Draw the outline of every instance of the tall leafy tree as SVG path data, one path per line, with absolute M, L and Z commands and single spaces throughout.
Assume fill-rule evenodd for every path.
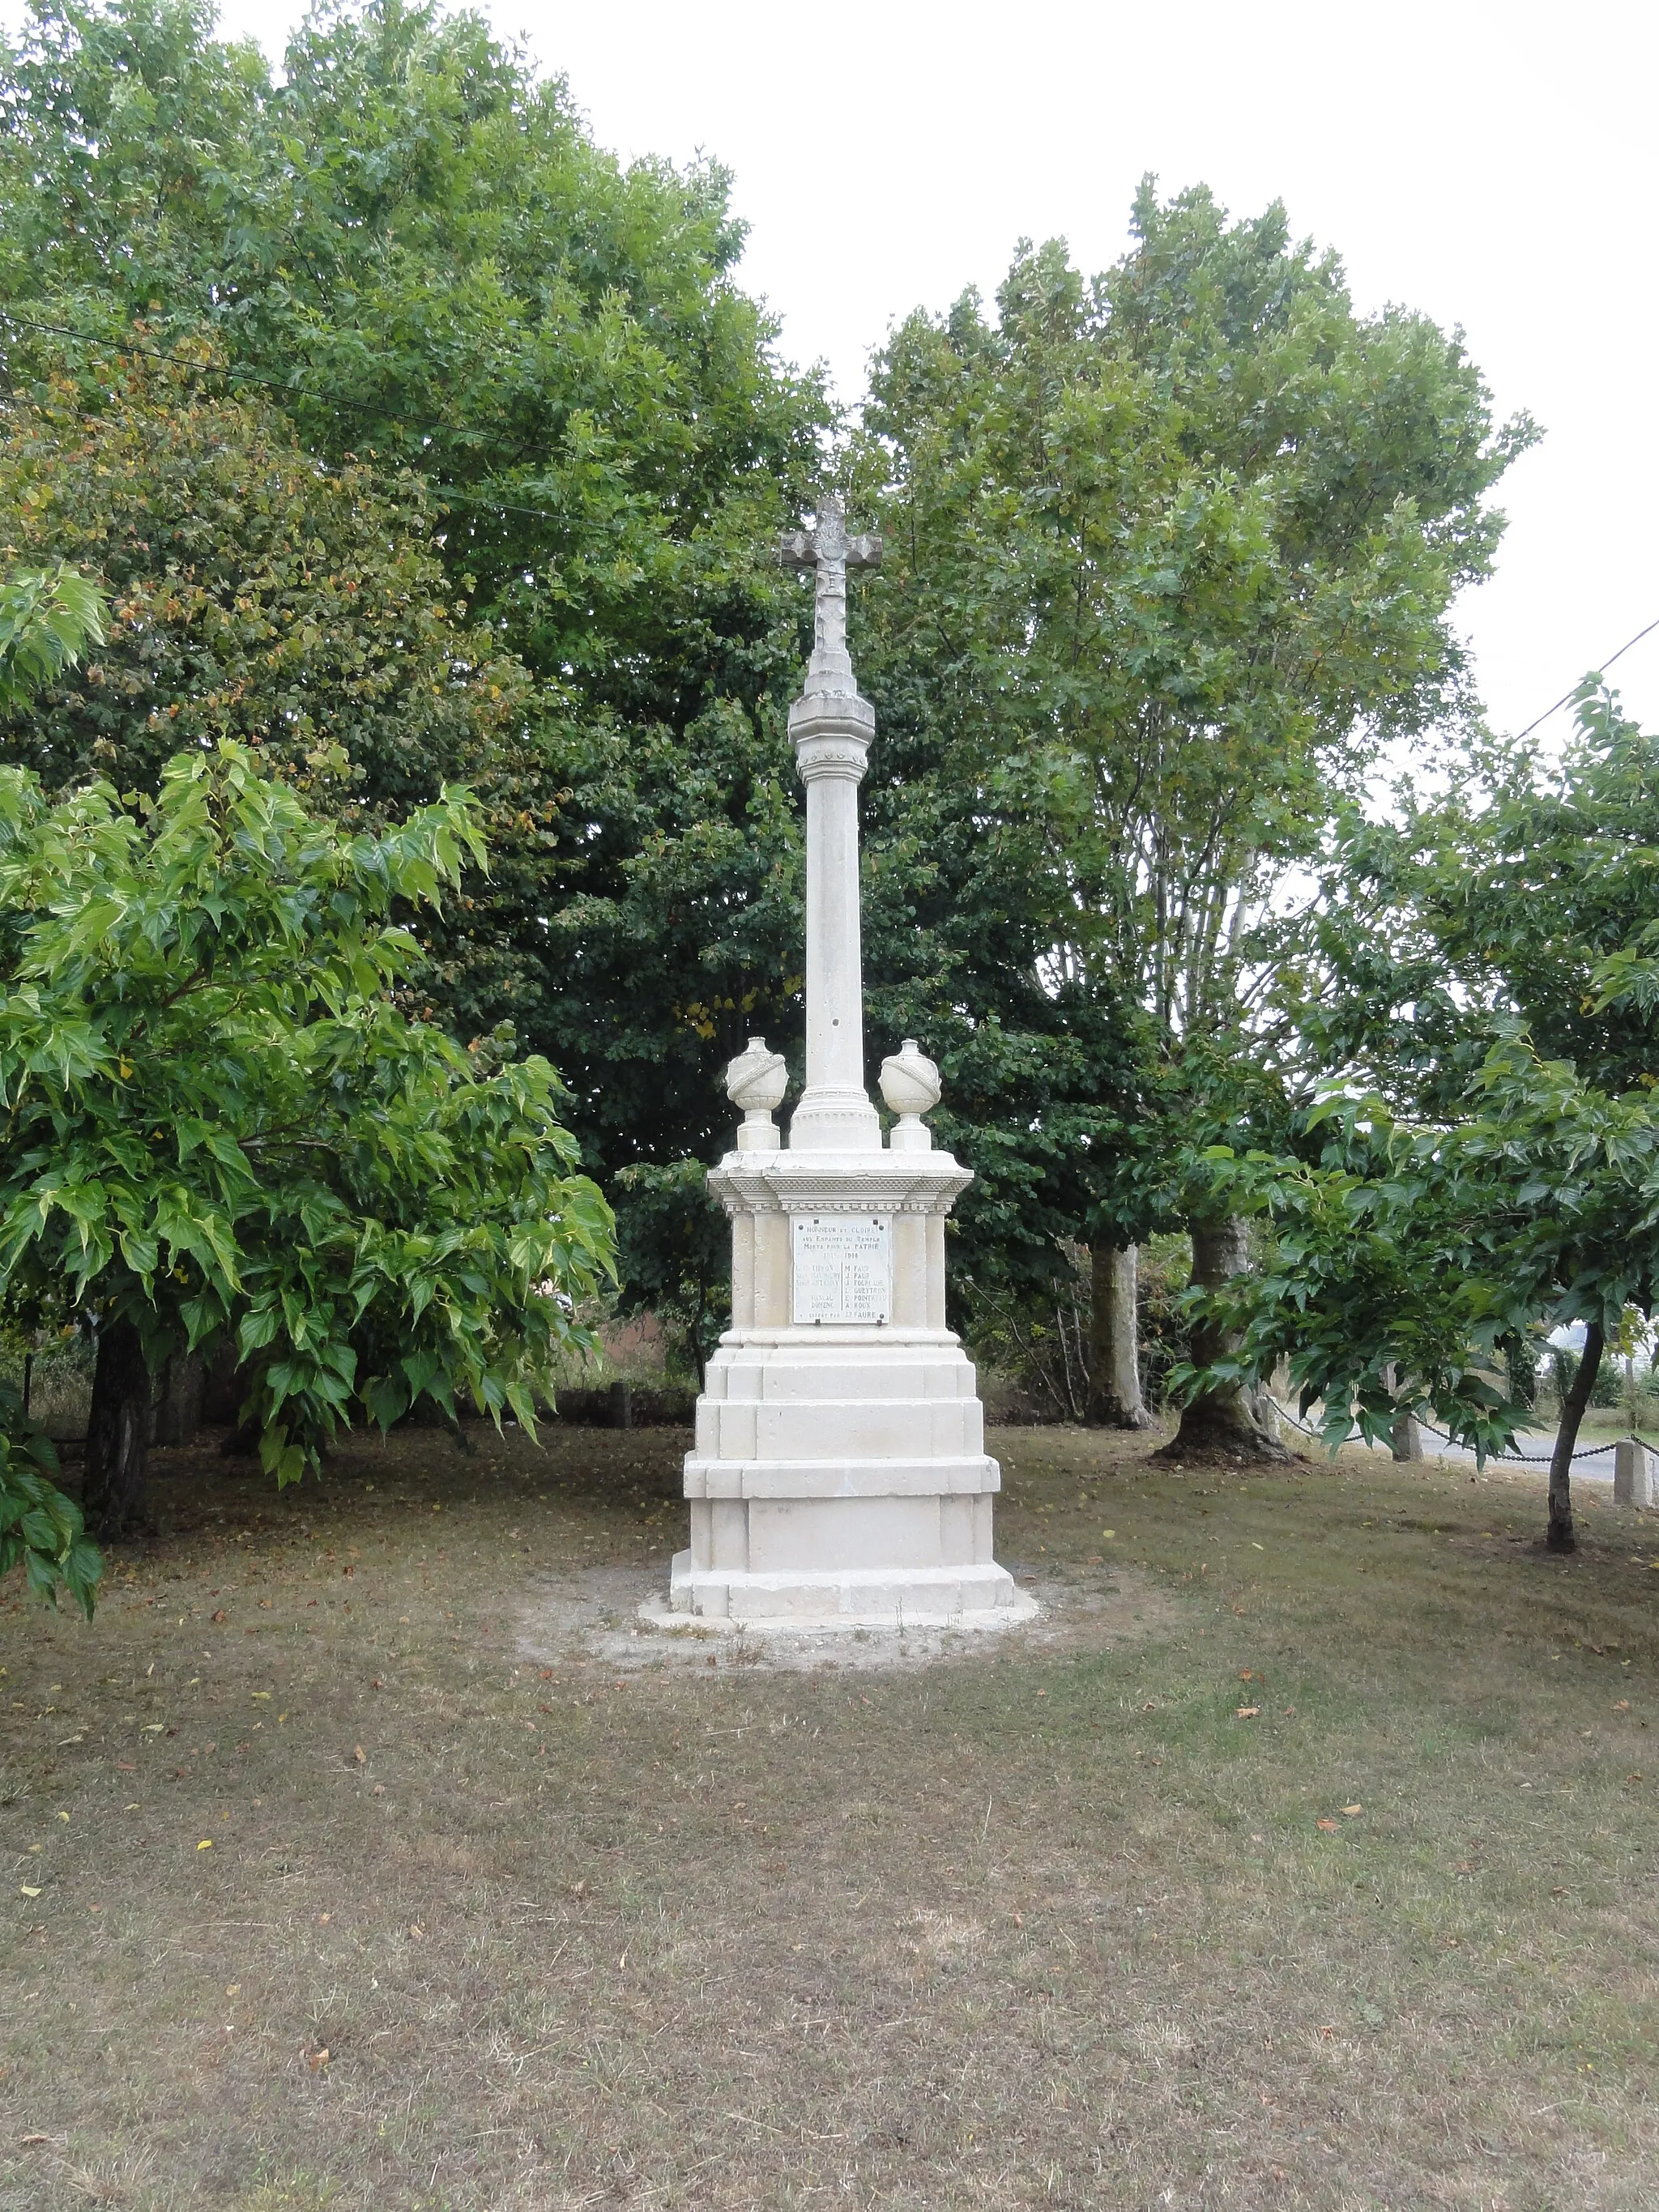
M 1486 743 L 1451 786 L 1421 799 L 1402 789 L 1395 819 L 1347 818 L 1336 836 L 1318 936 L 1279 980 L 1310 1062 L 1330 1072 L 1327 1097 L 1279 1152 L 1215 1151 L 1197 1170 L 1274 1225 L 1274 1261 L 1265 1276 L 1212 1303 L 1237 1375 L 1285 1355 L 1305 1399 L 1324 1401 L 1329 1434 L 1381 1433 L 1399 1413 L 1428 1409 L 1480 1449 L 1506 1443 L 1522 1413 L 1492 1383 L 1492 1370 L 1542 1328 L 1582 1321 L 1587 1340 L 1552 1455 L 1547 1533 L 1551 1549 L 1573 1548 L 1571 1459 L 1601 1360 L 1628 1309 L 1651 1316 L 1659 1294 L 1659 1135 L 1651 1098 L 1659 1072 L 1659 927 L 1652 918 L 1659 845 L 1659 742 L 1634 726 L 1594 677 L 1580 690 L 1576 733 L 1560 755 L 1528 743 Z
M 1088 1193 L 1075 1224 L 1108 1259 L 1174 1208 L 1188 1210 L 1200 1280 L 1237 1265 L 1237 1230 L 1173 1187 L 1163 1166 L 1192 1135 L 1273 1109 L 1256 1013 L 1283 935 L 1274 908 L 1288 870 L 1314 855 L 1335 805 L 1357 790 L 1382 744 L 1468 714 L 1467 669 L 1448 615 L 1456 591 L 1487 572 L 1501 523 L 1486 494 L 1532 432 L 1524 419 L 1495 429 L 1486 391 L 1458 340 L 1412 313 L 1357 314 L 1336 258 L 1292 241 L 1282 208 L 1234 223 L 1201 187 L 1161 204 L 1148 182 L 1135 201 L 1133 249 L 1105 276 L 1085 281 L 1058 243 L 1020 251 L 990 317 L 970 293 L 944 317 L 913 316 L 879 359 L 857 455 L 857 479 L 896 552 L 871 600 L 878 703 L 906 717 L 993 818 L 1010 806 L 1026 816 L 1043 878 L 1050 983 L 1111 990 L 1141 1017 L 1139 1102 L 1091 1151 Z M 1236 1389 L 1216 1387 L 1188 1407 L 1178 1448 L 1255 1440 L 1248 1403 Z
M 559 1087 L 546 1061 L 484 1046 L 468 1052 L 398 1003 L 418 949 L 394 908 L 429 909 L 483 854 L 473 803 L 458 789 L 394 828 L 352 832 L 307 811 L 287 782 L 264 775 L 249 750 L 228 740 L 167 763 L 154 799 L 95 781 L 53 801 L 28 770 L 0 768 L 0 1302 L 87 1325 L 98 1342 L 83 1495 L 95 1528 L 115 1534 L 141 1513 L 151 1376 L 167 1356 L 228 1333 L 250 1373 L 247 1407 L 267 1469 L 286 1482 L 312 1467 L 336 1425 L 365 1415 L 386 1425 L 425 1398 L 453 1420 L 460 1403 L 532 1426 L 562 1351 L 584 1340 L 572 1316 L 611 1265 L 611 1215 L 558 1121 Z
M 40 0 L 0 73 L 11 131 L 0 252 L 13 382 L 142 344 L 194 361 L 204 332 L 225 374 L 201 387 L 216 405 L 280 401 L 306 450 L 354 479 L 354 508 L 399 468 L 427 486 L 451 587 L 531 683 L 471 776 L 486 811 L 493 872 L 428 927 L 428 987 L 465 1036 L 505 1016 L 566 1075 L 571 1124 L 629 1210 L 631 1288 L 654 1296 L 708 1241 L 696 1182 L 677 1168 L 725 1142 L 719 1068 L 752 1027 L 786 1042 L 801 1025 L 800 811 L 782 713 L 803 656 L 803 596 L 766 558 L 774 533 L 811 503 L 830 417 L 820 387 L 776 362 L 771 324 L 737 283 L 742 239 L 717 167 L 620 167 L 591 142 L 562 80 L 539 80 L 475 17 L 397 3 L 319 10 L 295 38 L 276 83 L 253 50 L 221 45 L 199 0 Z M 892 720 L 884 728 L 868 805 L 872 1055 L 916 1032 L 945 1060 L 955 1137 L 981 1171 L 964 1224 L 972 1273 L 1011 1245 L 1041 1267 L 1076 1207 L 1049 1196 L 1072 1152 L 1052 1105 L 1099 1091 L 1098 1059 L 1069 1036 L 1038 976 L 1021 823 L 994 842 Z M 1082 1025 L 1108 1019 L 1092 988 L 1078 1000 Z
M 90 1615 L 102 1566 L 95 1547 L 86 1540 L 82 1508 L 58 1488 L 57 1456 L 40 1427 L 27 1419 L 20 1396 L 9 1383 L 0 1382 L 0 1576 L 21 1564 L 28 1585 L 53 1605 L 63 1589 Z M 22 708 L 41 687 L 74 666 L 87 647 L 104 640 L 104 608 L 94 586 L 62 566 L 51 571 L 16 571 L 0 583 L 0 699 L 11 709 Z M 0 1302 L 0 1325 L 23 1318 Z
M 84 667 L 50 672 L 36 697 L 0 710 L 0 749 L 58 790 L 104 773 L 122 787 L 157 788 L 163 765 L 177 750 L 232 738 L 258 749 L 265 766 L 340 808 L 364 807 L 382 819 L 435 798 L 444 779 L 478 774 L 517 746 L 530 685 L 493 629 L 467 619 L 432 542 L 436 520 L 423 479 L 409 472 L 389 483 L 362 465 L 322 466 L 300 447 L 286 421 L 258 395 L 215 391 L 211 350 L 194 343 L 158 362 L 140 333 L 136 348 L 88 380 L 69 359 L 0 415 L 0 533 L 19 559 L 94 573 L 109 600 L 108 634 Z M 343 781 L 324 770 L 343 750 L 349 765 Z
M 476 778 L 495 866 L 432 930 L 428 986 L 464 1036 L 506 1017 L 566 1075 L 573 1125 L 596 1170 L 708 1154 L 724 1113 L 716 1073 L 747 1028 L 799 1017 L 799 911 L 790 873 L 799 839 L 780 710 L 797 657 L 799 602 L 763 549 L 811 498 L 829 414 L 818 382 L 791 375 L 775 357 L 773 325 L 736 281 L 743 235 L 718 167 L 619 163 L 593 143 L 562 78 L 540 78 L 476 15 L 389 1 L 319 9 L 300 29 L 276 82 L 253 49 L 221 44 L 201 0 L 40 0 L 0 67 L 8 122 L 0 258 L 10 380 L 26 386 L 67 351 L 87 363 L 142 341 L 171 355 L 210 337 L 226 377 L 210 392 L 279 401 L 306 450 L 368 489 L 412 471 L 430 494 L 449 590 L 530 678 L 514 734 Z

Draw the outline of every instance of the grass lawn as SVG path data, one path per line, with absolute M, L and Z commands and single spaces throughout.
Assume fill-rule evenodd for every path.
M 299 2208 L 726 2208 L 1466 2207 L 1498 2212 L 1659 2207 L 1659 1521 L 1581 1499 L 1585 1550 L 1565 1562 L 1541 1555 L 1541 1483 L 1360 1458 L 1237 1477 L 1150 1470 L 1143 1440 L 1004 1431 L 1000 1548 L 1048 1605 L 1042 1624 L 951 1658 L 847 1643 L 786 1667 L 751 1645 L 633 1638 L 630 1607 L 679 1538 L 678 1432 L 553 1431 L 539 1453 L 514 1435 L 463 1455 L 435 1431 L 343 1451 L 324 1486 L 276 1496 L 248 1462 L 158 1453 L 154 1541 L 118 1559 L 90 1629 L 0 1592 L 3 2002 L 0 2017 L 0 2207 Z

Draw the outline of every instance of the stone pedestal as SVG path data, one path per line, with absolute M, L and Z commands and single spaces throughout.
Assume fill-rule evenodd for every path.
M 974 1368 L 945 1322 L 945 1215 L 969 1176 L 949 1155 L 909 1152 L 759 1153 L 731 1152 L 709 1179 L 733 1224 L 733 1324 L 710 1361 L 684 1476 L 692 1541 L 672 1564 L 671 1612 L 745 1625 L 1000 1625 L 1030 1613 L 1033 1605 L 992 1557 L 992 1504 L 1000 1470 L 986 1452 Z
M 939 1100 L 939 1072 L 910 1040 L 882 1064 L 882 1096 L 896 1120 L 886 1145 L 865 1085 L 856 797 L 875 726 L 872 709 L 857 691 L 845 641 L 846 568 L 877 561 L 878 541 L 847 536 L 838 510 L 827 505 L 817 531 L 784 540 L 784 559 L 817 570 L 816 641 L 804 692 L 790 709 L 790 732 L 806 795 L 806 1081 L 784 1148 L 771 1115 L 785 1097 L 785 1062 L 757 1037 L 726 1072 L 728 1094 L 746 1115 L 736 1144 L 708 1179 L 732 1224 L 732 1323 L 709 1364 L 684 1476 L 691 1543 L 672 1560 L 668 1617 L 746 1626 L 1003 1626 L 1036 1609 L 992 1556 L 992 1504 L 1000 1471 L 986 1452 L 974 1369 L 945 1323 L 945 1216 L 972 1174 L 933 1147 L 921 1118 Z

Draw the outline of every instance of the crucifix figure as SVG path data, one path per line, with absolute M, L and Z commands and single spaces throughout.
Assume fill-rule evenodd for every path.
M 787 533 L 779 540 L 778 556 L 782 566 L 816 570 L 814 644 L 806 684 L 808 691 L 830 692 L 855 690 L 847 640 L 847 572 L 849 567 L 879 566 L 883 540 L 875 535 L 848 536 L 840 501 L 826 495 L 813 531 Z

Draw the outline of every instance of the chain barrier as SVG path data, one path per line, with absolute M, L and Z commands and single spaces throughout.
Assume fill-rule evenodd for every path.
M 1547 1466 L 1552 1464 L 1553 1454 L 1532 1455 L 1511 1451 L 1504 1452 L 1489 1451 L 1486 1455 L 1488 1461 Z M 1322 1433 L 1310 1427 L 1287 1408 L 1275 1401 L 1279 1413 L 1294 1427 L 1313 1440 L 1324 1443 Z M 1600 1446 L 1576 1448 L 1571 1455 L 1573 1462 L 1616 1452 L 1616 1442 Z M 1450 1444 L 1457 1442 L 1449 1433 L 1425 1421 L 1419 1421 L 1419 1428 Z

